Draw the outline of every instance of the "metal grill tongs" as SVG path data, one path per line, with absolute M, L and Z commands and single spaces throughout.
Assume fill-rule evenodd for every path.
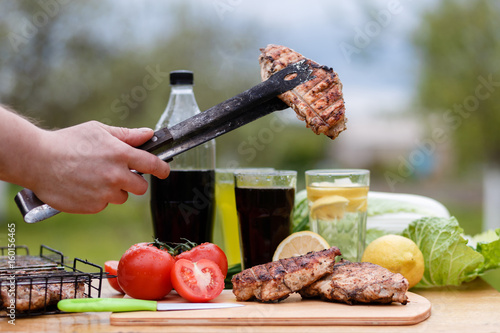
M 154 154 L 165 161 L 170 161 L 173 157 L 212 139 L 231 131 L 275 111 L 284 109 L 288 107 L 277 96 L 313 78 L 311 75 L 312 71 L 304 60 L 290 65 L 274 74 L 267 80 L 203 112 L 185 120 L 169 128 L 163 128 L 155 132 L 153 137 L 147 142 L 137 148 L 145 150 Z M 15 196 L 15 201 L 23 216 L 26 223 L 35 223 L 56 215 L 59 211 L 44 203 L 29 189 L 23 189 Z

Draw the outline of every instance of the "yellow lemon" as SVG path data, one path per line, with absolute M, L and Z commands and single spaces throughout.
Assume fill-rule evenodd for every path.
M 280 243 L 275 252 L 273 256 L 273 261 L 286 258 L 303 255 L 309 252 L 314 251 L 318 251 L 326 249 L 330 247 L 327 241 L 318 234 L 310 231 L 301 231 L 292 234 L 286 238 Z
M 320 198 L 325 196 L 336 195 L 338 190 L 337 191 L 338 187 L 336 187 L 334 183 L 324 182 L 316 182 L 318 183 L 313 183 L 308 186 L 307 189 L 307 193 L 309 200 L 314 201 Z
M 345 209 L 349 202 L 349 200 L 341 196 L 335 195 L 323 197 L 314 201 L 310 209 L 311 218 L 315 219 L 328 220 L 339 219 L 343 217 Z
M 425 267 L 423 255 L 417 245 L 411 240 L 405 237 L 396 235 L 385 235 L 371 242 L 366 248 L 363 254 L 361 262 L 370 262 L 381 266 L 389 270 L 394 273 L 400 273 L 409 281 L 409 289 L 416 285 L 423 277 Z
M 366 211 L 367 205 L 367 196 L 369 189 L 367 186 L 345 186 L 341 187 L 337 186 L 335 188 L 334 183 L 320 182 L 318 183 L 314 183 L 307 187 L 307 192 L 308 198 L 311 202 L 315 202 L 326 197 L 331 197 L 338 196 L 342 197 L 346 200 L 348 200 L 348 204 L 345 211 L 353 212 L 362 211 L 362 212 Z

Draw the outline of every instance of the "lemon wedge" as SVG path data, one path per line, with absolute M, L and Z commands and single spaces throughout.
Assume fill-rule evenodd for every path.
M 286 238 L 280 243 L 275 252 L 273 256 L 273 261 L 286 258 L 303 255 L 309 252 L 314 251 L 318 251 L 326 249 L 330 247 L 327 241 L 322 237 L 318 234 L 311 231 L 301 231 L 292 234 Z
M 349 204 L 349 200 L 342 196 L 333 195 L 317 199 L 319 200 L 314 201 L 310 209 L 311 218 L 315 219 L 328 220 L 340 219 L 344 216 L 345 208 Z

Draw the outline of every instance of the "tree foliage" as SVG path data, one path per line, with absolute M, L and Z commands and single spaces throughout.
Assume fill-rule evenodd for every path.
M 418 93 L 418 101 L 424 108 L 433 112 L 439 112 L 442 121 L 450 130 L 458 156 L 459 165 L 462 169 L 480 163 L 488 163 L 500 165 L 500 132 L 498 128 L 500 121 L 500 3 L 488 0 L 466 1 L 457 1 L 445 0 L 424 15 L 422 22 L 415 35 L 415 43 L 421 53 L 422 65 Z

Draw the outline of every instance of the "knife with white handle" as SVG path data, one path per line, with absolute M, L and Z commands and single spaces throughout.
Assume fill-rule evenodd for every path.
M 231 303 L 163 303 L 155 301 L 123 298 L 82 298 L 78 299 L 66 299 L 59 301 L 57 305 L 59 310 L 66 312 L 120 312 L 143 311 L 163 311 L 186 310 L 215 309 L 239 307 L 244 306 L 243 304 Z

